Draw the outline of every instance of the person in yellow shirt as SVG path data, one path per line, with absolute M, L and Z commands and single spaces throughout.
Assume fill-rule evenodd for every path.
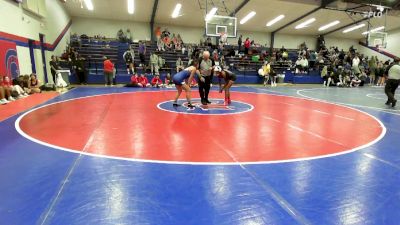
M 266 86 L 269 80 L 269 76 L 271 69 L 270 63 L 267 61 L 266 60 L 262 68 L 263 69 L 264 79 L 264 86 Z M 271 85 L 272 87 L 272 82 Z

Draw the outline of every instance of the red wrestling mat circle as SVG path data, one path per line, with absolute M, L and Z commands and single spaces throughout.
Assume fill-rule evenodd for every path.
M 363 112 L 342 106 L 292 97 L 252 93 L 232 92 L 232 99 L 255 106 L 253 110 L 242 114 L 208 115 L 183 114 L 170 112 L 156 108 L 159 103 L 173 99 L 175 92 L 164 92 L 141 92 L 113 94 L 82 98 L 54 104 L 33 110 L 20 118 L 17 127 L 23 135 L 36 142 L 64 150 L 81 152 L 106 157 L 134 160 L 162 161 L 184 163 L 254 163 L 270 161 L 286 161 L 331 156 L 360 149 L 378 141 L 385 134 L 385 128 L 377 119 Z M 222 95 L 212 91 L 210 98 L 221 99 Z M 198 98 L 197 93 L 193 92 L 194 98 Z

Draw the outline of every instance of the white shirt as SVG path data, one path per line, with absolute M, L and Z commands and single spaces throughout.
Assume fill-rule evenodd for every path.
M 352 64 L 353 62 L 353 67 L 358 66 L 360 62 L 360 60 L 357 56 L 357 59 L 356 57 L 354 58 L 353 59 Z
M 398 64 L 393 65 L 389 70 L 388 75 L 389 80 L 390 79 L 394 79 L 399 80 L 400 78 L 400 65 Z

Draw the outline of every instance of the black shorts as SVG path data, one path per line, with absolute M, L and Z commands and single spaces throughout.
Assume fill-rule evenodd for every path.
M 234 81 L 236 81 L 237 77 L 235 74 L 232 74 L 229 78 L 229 80 Z

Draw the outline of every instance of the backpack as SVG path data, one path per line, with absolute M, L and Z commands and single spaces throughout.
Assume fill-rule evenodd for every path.
M 56 82 L 56 87 L 67 87 L 68 85 L 63 79 L 61 73 L 57 73 Z

